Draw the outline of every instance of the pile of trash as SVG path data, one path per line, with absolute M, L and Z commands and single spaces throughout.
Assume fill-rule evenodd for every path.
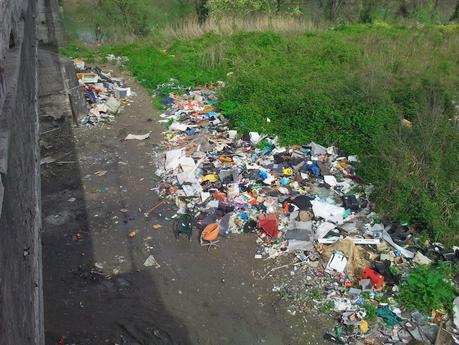
M 101 122 L 111 122 L 124 106 L 129 104 L 131 96 L 135 96 L 130 87 L 127 87 L 122 79 L 114 77 L 110 71 L 104 71 L 98 67 L 90 67 L 85 64 L 83 60 L 75 59 L 74 64 L 77 74 L 77 78 L 79 82 L 79 86 L 83 88 L 84 95 L 89 108 L 88 114 L 80 122 L 85 125 L 93 126 Z M 120 57 L 108 56 L 109 61 L 125 62 L 125 58 Z
M 162 116 L 161 122 L 169 123 L 164 145 L 171 149 L 166 150 L 156 172 L 163 180 L 159 191 L 165 196 L 175 198 L 180 214 L 192 212 L 199 217 L 198 228 L 218 221 L 221 236 L 227 236 L 232 233 L 258 232 L 265 245 L 257 256 L 273 258 L 285 252 L 306 251 L 312 250 L 315 243 L 332 244 L 347 237 L 355 245 L 375 245 L 389 241 L 394 248 L 405 256 L 411 258 L 415 255 L 395 243 L 383 225 L 377 222 L 377 215 L 371 211 L 368 196 L 371 190 L 356 174 L 354 165 L 359 163 L 358 157 L 332 147 L 327 148 L 312 142 L 303 146 L 282 147 L 277 140 L 254 132 L 240 136 L 236 130 L 231 130 L 227 119 L 216 111 L 217 100 L 217 85 L 163 98 L 161 102 L 169 108 Z M 330 269 L 344 270 L 335 264 L 337 258 L 330 261 Z
M 320 288 L 322 296 L 336 314 L 340 324 L 335 334 L 326 334 L 325 338 L 334 343 L 377 344 L 405 344 L 415 340 L 421 343 L 438 345 L 439 323 L 446 322 L 448 316 L 440 311 L 428 318 L 419 313 L 404 314 L 394 297 L 397 291 L 397 282 L 391 267 L 396 266 L 402 275 L 407 273 L 414 263 L 429 264 L 433 261 L 415 249 L 413 231 L 407 226 L 381 223 L 368 200 L 371 189 L 356 173 L 359 158 L 335 147 L 325 147 L 313 142 L 303 145 L 284 147 L 274 138 L 254 132 L 240 135 L 218 111 L 217 84 L 191 90 L 187 89 L 162 98 L 161 102 L 167 108 L 160 121 L 168 124 L 164 142 L 164 153 L 158 163 L 156 174 L 162 178 L 158 188 L 161 195 L 174 200 L 178 208 L 176 220 L 183 227 L 203 229 L 210 225 L 218 227 L 220 237 L 228 237 L 232 234 L 255 233 L 260 244 L 255 259 L 268 259 L 283 256 L 292 257 L 294 262 L 280 267 L 295 268 L 292 275 L 300 278 L 290 286 L 287 279 L 273 291 L 290 291 L 293 297 L 293 308 L 308 308 L 295 299 L 310 288 Z M 370 312 L 376 320 L 370 329 L 367 319 Z M 453 250 L 450 259 L 458 258 L 459 251 Z M 372 301 L 373 309 L 364 306 L 368 300 Z M 183 219 L 195 219 L 192 223 Z

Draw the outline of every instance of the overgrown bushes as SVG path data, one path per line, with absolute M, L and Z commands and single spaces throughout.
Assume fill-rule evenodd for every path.
M 388 220 L 404 221 L 422 226 L 430 230 L 436 239 L 456 241 L 458 236 L 459 184 L 459 133 L 453 122 L 454 111 L 452 102 L 457 99 L 459 88 L 459 33 L 457 25 L 408 29 L 391 27 L 383 23 L 371 25 L 348 26 L 322 32 L 288 35 L 269 33 L 244 33 L 228 36 L 207 35 L 194 40 L 183 41 L 179 40 L 103 48 L 103 54 L 108 52 L 129 57 L 129 68 L 142 83 L 151 90 L 158 83 L 174 78 L 187 85 L 201 84 L 218 80 L 226 80 L 226 87 L 221 90 L 221 109 L 241 131 L 259 131 L 278 135 L 285 144 L 303 144 L 312 140 L 327 145 L 335 145 L 361 156 L 363 162 L 360 171 L 364 178 L 375 185 L 374 197 L 379 212 Z M 402 117 L 413 122 L 412 129 L 399 126 Z M 71 48 L 67 53 L 74 54 Z
M 452 271 L 449 263 L 444 262 L 432 267 L 425 265 L 418 266 L 410 272 L 406 280 L 402 283 L 399 295 L 401 303 L 410 310 L 419 310 L 429 314 L 434 310 L 446 310 L 451 313 L 453 301 L 458 292 L 452 281 Z

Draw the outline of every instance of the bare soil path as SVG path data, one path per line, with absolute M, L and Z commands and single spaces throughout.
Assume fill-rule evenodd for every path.
M 318 319 L 304 321 L 288 314 L 272 291 L 273 281 L 255 279 L 254 272 L 262 271 L 266 263 L 254 259 L 256 248 L 255 235 L 237 235 L 223 241 L 218 249 L 209 251 L 199 246 L 196 231 L 191 242 L 184 237 L 178 241 L 173 237 L 171 216 L 175 213 L 173 205 L 163 204 L 145 217 L 144 213 L 161 201 L 152 189 L 155 185 L 153 153 L 162 137 L 162 129 L 157 121 L 159 114 L 153 109 L 149 95 L 126 73 L 121 74 L 137 94 L 133 99 L 134 103 L 126 107 L 113 123 L 92 128 L 71 126 L 69 118 L 58 124 L 59 129 L 42 136 L 48 149 L 42 149 L 42 157 L 57 154 L 63 155 L 60 164 L 50 164 L 42 168 L 44 285 L 46 344 L 63 344 L 92 345 L 111 344 L 199 344 L 212 345 L 235 344 L 323 344 L 322 335 L 327 327 Z M 152 131 L 151 139 L 143 141 L 122 141 L 128 133 L 141 134 Z M 144 267 L 143 263 L 150 254 L 154 255 L 161 267 Z M 52 128 L 50 122 L 43 122 L 42 133 Z M 153 230 L 152 224 L 161 224 L 160 230 Z M 131 231 L 136 231 L 136 237 L 128 237 Z M 101 177 L 94 173 L 107 170 Z

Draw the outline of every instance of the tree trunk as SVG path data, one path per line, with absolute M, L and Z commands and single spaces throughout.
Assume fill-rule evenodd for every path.
M 344 4 L 344 0 L 330 0 L 330 18 L 331 20 L 335 20 L 336 19 L 338 15 L 338 11 L 341 6 L 342 5 Z
M 436 16 L 439 2 L 439 0 L 434 0 L 431 16 L 432 23 L 434 21 Z
M 373 13 L 375 5 L 374 0 L 367 0 L 360 9 L 359 18 L 360 22 L 367 23 L 371 23 L 373 19 Z
M 408 17 L 409 13 L 408 8 L 408 4 L 407 6 L 406 0 L 402 0 L 400 4 L 399 11 L 400 16 L 404 18 Z
M 385 3 L 383 5 L 384 9 L 384 15 L 383 17 L 384 21 L 387 20 L 388 13 L 389 9 L 389 1 L 387 0 L 383 2 Z
M 450 19 L 450 21 L 455 21 L 459 20 L 459 0 L 457 0 L 456 3 L 455 10 L 453 14 Z
M 207 0 L 195 0 L 195 6 L 196 14 L 198 19 L 198 23 L 201 24 L 202 24 L 206 21 L 208 17 L 208 13 Z

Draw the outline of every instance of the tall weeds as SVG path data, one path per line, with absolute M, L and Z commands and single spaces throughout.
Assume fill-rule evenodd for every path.
M 197 18 L 191 16 L 184 19 L 174 25 L 169 25 L 160 32 L 165 38 L 182 39 L 194 39 L 203 36 L 204 34 L 211 33 L 222 35 L 231 35 L 240 32 L 263 32 L 267 31 L 281 33 L 295 33 L 312 32 L 320 30 L 324 30 L 326 26 L 325 22 L 316 22 L 303 18 L 297 18 L 289 16 L 276 16 L 272 17 L 264 15 L 259 15 L 248 17 L 235 17 L 227 16 L 217 19 L 212 17 L 202 24 L 198 22 Z

